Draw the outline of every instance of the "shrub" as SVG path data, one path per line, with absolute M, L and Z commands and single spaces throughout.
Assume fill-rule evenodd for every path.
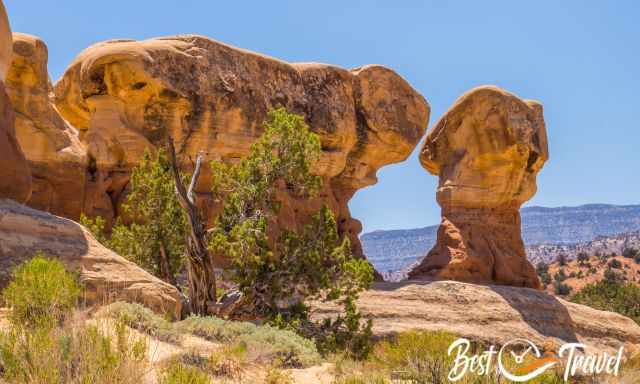
M 324 206 L 310 218 L 310 223 L 300 231 L 275 231 L 270 228 L 282 205 L 279 197 L 284 186 L 288 195 L 298 199 L 316 197 L 323 180 L 311 171 L 321 156 L 321 147 L 319 137 L 310 131 L 303 117 L 280 108 L 270 112 L 264 124 L 264 134 L 252 146 L 249 155 L 236 164 L 228 164 L 217 161 L 211 162 L 213 199 L 222 203 L 222 210 L 210 231 L 209 248 L 215 256 L 232 260 L 230 275 L 243 295 L 242 305 L 237 305 L 240 311 L 250 310 L 255 317 L 276 321 L 280 327 L 299 330 L 306 337 L 313 337 L 321 343 L 338 335 L 344 342 L 333 344 L 337 347 L 361 346 L 368 335 L 369 324 L 356 324 L 360 316 L 354 305 L 358 293 L 369 287 L 373 280 L 373 268 L 367 261 L 353 256 L 348 238 L 341 238 L 334 215 L 328 207 Z M 309 320 L 308 309 L 303 303 L 309 298 L 327 301 L 338 301 L 345 306 L 345 316 L 332 323 L 315 324 Z M 274 231 L 279 235 L 269 238 Z M 367 351 L 361 348 L 357 354 Z
M 320 362 L 320 356 L 313 341 L 306 339 L 292 331 L 280 329 L 266 325 L 256 328 L 255 332 L 239 336 L 237 341 L 246 347 L 248 357 L 251 361 L 255 361 L 265 363 L 274 363 L 279 367 L 292 367 L 299 368 L 311 366 Z
M 270 368 L 267 373 L 264 383 L 267 384 L 294 384 L 294 381 L 290 373 L 285 372 L 276 368 Z
M 210 384 L 211 380 L 207 374 L 198 368 L 185 364 L 178 360 L 173 360 L 163 369 L 159 380 L 159 384 Z
M 565 266 L 567 263 L 567 256 L 564 254 L 560 254 L 556 259 L 557 263 L 561 266 Z
M 558 283 L 565 281 L 567 278 L 564 269 L 561 268 L 555 276 L 554 275 L 554 280 Z
M 608 266 L 611 268 L 618 269 L 622 268 L 622 265 L 620 261 L 616 259 L 613 259 L 609 261 Z
M 581 252 L 577 254 L 577 259 L 580 265 L 588 265 L 589 261 L 589 255 L 585 252 Z
M 66 318 L 71 312 L 76 303 L 80 293 L 80 287 L 75 277 L 66 271 L 63 265 L 58 260 L 46 258 L 42 254 L 38 254 L 34 258 L 18 267 L 14 273 L 13 280 L 3 292 L 4 301 L 11 309 L 10 318 L 13 324 L 30 327 L 53 326 Z
M 192 316 L 176 324 L 176 327 L 183 332 L 187 332 L 211 341 L 217 342 L 228 343 L 234 341 L 240 336 L 255 333 L 258 327 L 255 324 L 247 322 L 229 321 L 214 317 L 208 317 Z
M 103 332 L 96 326 L 71 326 L 48 328 L 15 328 L 0 336 L 0 377 L 12 383 L 21 384 L 45 384 L 78 383 L 107 384 L 115 383 L 124 384 L 139 384 L 146 371 L 146 341 L 131 336 L 124 324 L 116 324 L 114 331 Z
M 95 314 L 99 317 L 109 317 L 121 322 L 132 328 L 150 335 L 162 341 L 177 343 L 180 339 L 180 335 L 171 322 L 159 316 L 149 309 L 139 304 L 120 302 L 116 302 L 102 308 Z
M 170 283 L 175 285 L 175 276 L 183 266 L 187 231 L 187 220 L 175 194 L 175 183 L 166 154 L 162 149 L 152 154 L 146 150 L 140 163 L 132 170 L 128 195 L 122 207 L 123 213 L 134 221 L 126 226 L 120 221 L 116 222 L 109 235 L 105 232 L 106 221 L 100 217 L 90 219 L 82 214 L 80 222 L 91 231 L 98 241 L 119 254 L 133 261 L 153 274 Z
M 211 354 L 205 365 L 207 372 L 215 376 L 221 376 L 238 380 L 240 380 L 242 375 L 242 368 L 247 359 L 247 353 L 246 346 L 241 343 L 237 343 L 230 345 L 226 345 L 215 352 Z
M 622 257 L 634 259 L 639 253 L 637 249 L 630 247 L 625 247 L 623 251 L 622 252 Z
M 615 271 L 609 267 L 604 273 L 604 280 L 606 281 L 613 282 L 617 282 L 625 280 L 621 273 L 619 273 Z
M 604 280 L 594 284 L 588 285 L 573 297 L 572 301 L 592 307 L 597 309 L 616 312 L 628 317 L 640 324 L 640 288 L 632 283 L 625 283 L 614 280 Z
M 537 273 L 540 275 L 547 273 L 548 273 L 549 269 L 549 268 L 548 264 L 542 261 L 538 263 L 537 262 L 536 269 Z
M 229 344 L 231 349 L 226 351 L 226 356 L 232 350 L 240 354 L 246 352 L 246 359 L 270 364 L 274 363 L 281 367 L 304 367 L 312 365 L 320 361 L 320 356 L 313 341 L 305 338 L 290 330 L 282 329 L 268 325 L 258 326 L 248 322 L 228 321 L 212 317 L 201 317 L 193 316 L 176 324 L 177 329 L 183 332 L 187 332 L 211 341 Z
M 549 267 L 547 263 L 540 261 L 536 266 L 536 271 L 541 281 L 545 287 L 549 284 L 551 283 L 551 277 L 549 273 Z
M 566 296 L 570 294 L 572 290 L 572 288 L 566 284 L 561 282 L 556 282 L 554 286 L 555 293 L 562 296 Z

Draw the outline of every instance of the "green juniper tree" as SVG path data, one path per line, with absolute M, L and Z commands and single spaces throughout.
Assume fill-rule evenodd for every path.
M 368 287 L 373 279 L 373 270 L 369 263 L 352 255 L 349 240 L 340 238 L 333 213 L 326 206 L 316 213 L 301 232 L 283 230 L 272 239 L 273 224 L 280 208 L 277 192 L 284 187 L 291 194 L 298 198 L 311 198 L 316 196 L 321 186 L 321 178 L 312 173 L 312 166 L 320 158 L 320 139 L 309 130 L 302 117 L 280 108 L 269 113 L 264 133 L 253 146 L 249 155 L 236 164 L 212 161 L 212 192 L 214 199 L 222 204 L 222 209 L 210 232 L 209 247 L 215 258 L 231 260 L 230 274 L 244 296 L 244 310 L 249 309 L 253 315 L 269 319 L 306 320 L 308 311 L 304 304 L 304 299 L 339 300 L 344 304 L 348 319 L 340 319 L 325 326 L 336 334 L 340 330 L 352 331 L 342 338 L 360 331 L 360 316 L 354 305 L 357 294 Z
M 160 150 L 152 154 L 146 151 L 139 165 L 133 169 L 129 183 L 129 192 L 121 210 L 132 223 L 125 226 L 120 218 L 113 227 L 109 236 L 105 232 L 105 220 L 99 217 L 92 220 L 82 216 L 81 223 L 89 228 L 99 241 L 121 255 L 135 262 L 155 275 L 172 284 L 176 282 L 175 276 L 182 266 L 184 257 L 187 221 L 175 195 L 175 183 L 170 168 L 170 164 L 164 151 Z

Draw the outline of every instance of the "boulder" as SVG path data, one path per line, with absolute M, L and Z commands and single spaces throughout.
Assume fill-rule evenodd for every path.
M 28 161 L 32 176 L 32 194 L 27 204 L 32 207 L 77 220 L 83 209 L 84 192 L 88 165 L 86 150 L 79 140 L 78 131 L 67 123 L 58 113 L 50 97 L 53 91 L 47 70 L 48 52 L 45 43 L 37 37 L 19 33 L 13 33 L 13 59 L 6 81 L 6 87 L 16 113 L 15 128 L 18 142 Z
M 188 35 L 159 38 L 143 41 L 117 40 L 96 44 L 78 55 L 55 87 L 56 104 L 63 117 L 80 130 L 80 140 L 87 146 L 90 166 L 84 205 L 86 213 L 112 219 L 120 214 L 120 205 L 126 195 L 130 170 L 138 163 L 145 150 L 152 150 L 162 147 L 166 134 L 171 134 L 184 161 L 183 168 L 190 170 L 197 152 L 203 151 L 207 160 L 235 161 L 248 153 L 251 145 L 262 133 L 262 124 L 269 110 L 281 106 L 304 116 L 313 131 L 320 135 L 322 145 L 322 156 L 316 171 L 324 180 L 324 187 L 318 199 L 310 200 L 291 197 L 284 188 L 281 195 L 284 201 L 278 220 L 280 227 L 298 229 L 311 212 L 326 204 L 335 212 L 340 232 L 350 237 L 356 253 L 362 254 L 358 237 L 362 225 L 349 214 L 348 202 L 357 190 L 375 183 L 377 170 L 385 165 L 406 160 L 426 129 L 430 109 L 426 100 L 395 72 L 382 66 L 374 65 L 348 70 L 330 65 L 312 63 L 292 64 L 259 54 L 230 46 L 201 36 Z M 204 209 L 209 213 L 216 209 L 208 198 L 210 171 L 205 169 L 197 189 Z
M 525 338 L 540 346 L 549 345 L 558 346 L 565 343 L 580 342 L 587 345 L 587 349 L 597 353 L 616 351 L 623 345 L 629 345 L 628 351 L 632 349 L 631 345 L 640 345 L 640 326 L 632 320 L 619 314 L 599 310 L 569 302 L 535 289 L 492 285 L 481 285 L 451 281 L 422 282 L 418 281 L 407 281 L 400 283 L 375 283 L 372 289 L 363 293 L 357 302 L 358 307 L 366 318 L 373 319 L 373 331 L 376 336 L 382 337 L 413 330 L 446 331 L 459 336 L 489 344 L 502 345 L 517 338 Z M 313 316 L 317 319 L 340 314 L 341 306 L 313 303 Z
M 0 198 L 9 198 L 21 202 L 27 201 L 31 194 L 31 174 L 23 152 L 20 148 L 16 138 L 14 123 L 14 112 L 5 88 L 4 80 L 11 62 L 11 54 L 12 38 L 8 20 L 2 1 L 0 0 Z
M 483 86 L 470 91 L 458 99 L 428 134 L 420 153 L 420 162 L 426 170 L 439 177 L 436 199 L 442 208 L 442 221 L 438 231 L 436 244 L 428 254 L 408 275 L 412 279 L 437 278 L 480 283 L 492 283 L 537 288 L 541 286 L 534 268 L 527 259 L 521 235 L 519 207 L 536 193 L 536 176 L 548 158 L 547 139 L 541 103 L 521 99 L 497 87 Z
M 69 270 L 78 272 L 84 288 L 84 298 L 88 304 L 104 304 L 118 300 L 142 303 L 158 313 L 180 319 L 182 308 L 181 294 L 176 288 L 162 281 L 98 243 L 85 228 L 71 220 L 33 209 L 6 199 L 0 199 L 0 289 L 10 281 L 12 271 L 16 266 L 33 257 L 36 253 L 41 252 L 50 257 L 58 258 Z

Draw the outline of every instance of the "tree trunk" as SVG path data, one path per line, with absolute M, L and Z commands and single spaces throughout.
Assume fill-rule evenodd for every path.
M 161 243 L 159 253 L 160 251 L 160 258 L 159 262 L 161 275 L 165 281 L 172 285 L 176 286 L 176 280 L 174 275 L 171 270 L 170 261 L 168 257 L 164 243 Z
M 190 231 L 187 241 L 187 262 L 190 302 L 193 313 L 203 316 L 216 315 L 216 281 L 213 260 L 206 246 L 206 232 L 195 200 L 194 191 L 200 172 L 203 159 L 203 155 L 199 153 L 196 162 L 196 167 L 187 191 L 182 183 L 172 138 L 167 134 L 167 143 L 168 151 L 176 186 L 176 194 L 180 204 L 189 217 Z

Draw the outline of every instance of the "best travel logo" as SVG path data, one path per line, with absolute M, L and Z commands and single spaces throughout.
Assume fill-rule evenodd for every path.
M 479 376 L 489 375 L 496 371 L 502 376 L 514 382 L 526 382 L 535 378 L 552 368 L 561 367 L 564 371 L 564 381 L 567 382 L 573 376 L 588 376 L 600 374 L 618 375 L 624 350 L 622 346 L 614 356 L 604 352 L 599 354 L 591 355 L 585 353 L 586 345 L 579 343 L 568 343 L 561 346 L 557 354 L 550 352 L 543 353 L 533 342 L 525 339 L 516 339 L 508 342 L 499 349 L 493 345 L 488 349 L 480 353 L 471 354 L 472 344 L 468 339 L 460 338 L 452 343 L 448 350 L 448 356 L 455 356 L 454 362 L 449 372 L 448 378 L 452 382 L 459 381 L 469 373 L 473 373 Z

